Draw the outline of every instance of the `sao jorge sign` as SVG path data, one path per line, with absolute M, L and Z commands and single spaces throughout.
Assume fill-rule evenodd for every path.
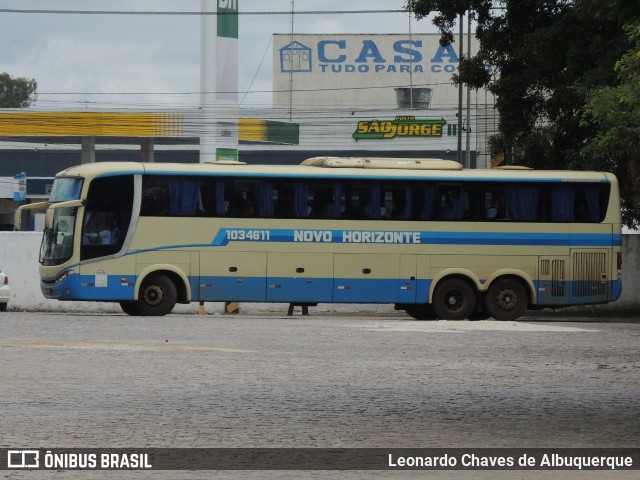
M 400 137 L 442 137 L 444 128 L 447 123 L 444 119 L 417 119 L 413 116 L 396 116 L 394 120 L 381 120 L 359 121 L 356 130 L 352 136 L 356 141 L 361 140 L 369 140 L 380 139 L 385 140 Z M 446 134 L 452 135 L 451 125 L 449 125 Z

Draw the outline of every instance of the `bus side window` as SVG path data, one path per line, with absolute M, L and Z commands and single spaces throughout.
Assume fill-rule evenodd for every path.
M 146 216 L 200 216 L 210 213 L 210 202 L 207 198 L 208 191 L 206 182 L 198 177 L 178 176 L 167 177 L 155 176 L 148 176 L 144 178 L 141 215 Z
M 196 212 L 196 216 L 200 216 L 211 217 L 213 214 L 213 210 L 215 202 L 213 197 L 214 193 L 211 179 L 203 177 L 198 181 L 200 182 L 199 193 L 199 199 Z
M 596 184 L 580 187 L 576 193 L 576 210 L 575 214 L 577 222 L 586 222 L 593 223 L 602 221 L 601 194 L 602 190 L 601 185 Z
M 417 191 L 417 203 L 418 209 L 417 213 L 420 220 L 432 220 L 435 218 L 435 214 L 437 210 L 438 196 L 436 185 L 429 183 L 423 183 L 418 186 Z
M 347 199 L 345 193 L 345 189 L 341 183 L 335 183 L 316 182 L 309 184 L 308 198 L 309 218 L 322 219 L 341 219 L 345 217 L 347 209 Z
M 485 211 L 486 213 L 485 218 L 490 221 L 506 219 L 507 215 L 506 204 L 506 195 L 504 191 L 490 191 L 485 194 Z
M 248 191 L 244 191 L 236 193 L 236 198 L 234 204 L 236 208 L 237 215 L 241 217 L 252 217 L 256 216 L 256 209 L 253 197 L 254 197 L 253 193 Z
M 243 180 L 235 180 L 233 183 L 233 187 L 230 199 L 229 216 L 236 218 L 251 217 L 256 216 L 255 195 L 254 197 L 255 186 L 255 182 Z
M 332 209 L 333 207 L 333 198 L 332 189 L 328 186 L 316 186 L 311 192 L 310 196 L 312 199 L 310 217 L 318 219 L 326 219 L 331 218 Z
M 444 184 L 442 185 L 438 185 L 438 195 L 437 210 L 438 214 L 437 219 L 445 221 L 457 221 L 462 220 L 464 212 L 464 197 L 461 185 L 450 185 Z
M 168 186 L 165 178 L 158 178 L 150 176 L 144 176 L 142 199 L 141 212 L 142 216 L 165 216 L 169 214 L 169 206 L 170 202 Z
M 413 199 L 414 190 L 412 185 L 404 185 L 404 186 L 392 192 L 394 210 L 392 212 L 391 218 L 405 220 L 410 220 L 414 218 Z
M 553 185 L 550 190 L 551 210 L 551 220 L 554 222 L 571 222 L 575 221 L 575 196 L 576 190 L 575 185 L 570 185 L 561 184 L 557 185 Z
M 213 183 L 213 193 L 214 205 L 213 214 L 217 217 L 225 217 L 229 215 L 230 205 L 230 188 L 225 180 L 221 179 L 215 179 Z
M 463 219 L 466 221 L 476 221 L 484 219 L 484 215 L 482 203 L 482 192 L 475 186 L 467 186 L 464 191 L 463 196 L 463 200 L 464 204 L 463 209 Z
M 122 248 L 130 223 L 133 204 L 133 175 L 95 178 L 90 184 L 82 226 L 82 238 L 80 255 L 82 260 L 115 254 Z
M 408 220 L 412 218 L 413 214 L 412 189 L 412 185 L 408 185 L 399 183 L 391 183 L 389 184 L 383 184 L 380 188 L 380 215 L 382 219 L 389 220 Z
M 275 211 L 274 205 L 277 203 L 277 191 L 274 187 L 274 183 L 268 180 L 263 180 L 258 183 L 257 189 L 253 196 L 253 200 L 255 203 L 255 210 L 258 217 L 263 218 L 273 218 Z
M 367 218 L 366 208 L 368 207 L 369 201 L 366 194 L 365 189 L 361 184 L 348 189 L 347 202 L 348 219 L 363 219 Z
M 347 207 L 350 219 L 367 219 L 378 220 L 383 218 L 384 210 L 384 199 L 381 195 L 381 188 L 379 183 L 375 182 L 368 182 L 355 185 L 349 190 Z
M 305 182 L 293 183 L 293 191 L 291 196 L 287 200 L 285 204 L 290 208 L 286 209 L 293 214 L 293 218 L 308 218 L 311 212 L 311 208 L 309 205 L 309 185 Z

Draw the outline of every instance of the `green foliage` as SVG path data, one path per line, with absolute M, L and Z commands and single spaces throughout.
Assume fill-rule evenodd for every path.
M 588 164 L 615 172 L 621 180 L 623 215 L 625 225 L 636 228 L 639 224 L 640 218 L 640 21 L 625 27 L 631 47 L 614 66 L 618 81 L 616 85 L 598 88 L 590 92 L 585 107 L 582 125 L 593 134 L 582 152 L 584 162 Z
M 33 79 L 19 78 L 15 78 L 6 73 L 0 73 L 0 108 L 25 108 L 31 106 L 36 100 L 37 81 Z
M 459 15 L 464 13 L 470 9 L 474 16 L 479 23 L 483 24 L 491 18 L 491 14 L 492 2 L 487 0 L 407 0 L 406 8 L 414 13 L 418 19 L 422 19 L 432 13 L 437 12 L 433 19 L 433 24 L 439 28 L 442 37 L 441 41 L 442 46 L 453 42 L 453 27 Z
M 638 225 L 640 218 L 640 98 L 640 58 L 638 48 L 640 33 L 640 2 L 636 0 L 475 0 L 467 1 L 426 0 L 407 0 L 407 8 L 415 12 L 419 19 L 437 11 L 434 22 L 441 31 L 443 41 L 453 41 L 453 30 L 458 14 L 469 8 L 477 24 L 476 34 L 481 46 L 475 57 L 462 59 L 458 75 L 453 79 L 476 88 L 486 87 L 496 95 L 496 107 L 500 116 L 499 133 L 494 140 L 502 142 L 507 161 L 539 168 L 597 169 L 616 172 L 620 181 L 624 211 L 623 218 L 627 225 Z M 482 66 L 492 66 L 492 75 Z

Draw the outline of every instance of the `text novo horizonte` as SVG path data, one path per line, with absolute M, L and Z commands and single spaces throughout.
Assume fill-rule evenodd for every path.
M 345 230 L 336 232 L 329 230 L 294 230 L 294 242 L 355 243 L 374 243 L 397 244 L 420 244 L 420 232 L 404 231 L 399 232 L 393 231 L 371 231 Z

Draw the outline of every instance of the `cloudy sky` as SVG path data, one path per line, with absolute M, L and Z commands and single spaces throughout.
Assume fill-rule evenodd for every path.
M 200 12 L 201 0 L 0 0 L 0 71 L 17 76 L 37 79 L 39 92 L 37 107 L 46 109 L 111 108 L 182 108 L 197 105 L 199 101 L 200 15 L 116 14 L 70 14 L 7 12 L 8 9 L 28 10 L 142 12 Z M 239 28 L 239 97 L 246 107 L 267 107 L 271 97 L 272 34 L 291 32 L 291 0 L 239 0 L 241 13 Z M 295 33 L 407 33 L 410 27 L 413 33 L 435 32 L 434 27 L 426 20 L 418 22 L 406 13 L 374 13 L 366 14 L 325 13 L 321 14 L 296 14 L 293 20 Z M 402 10 L 406 0 L 295 0 L 294 7 L 296 12 L 323 11 Z M 256 14 L 256 12 L 286 12 L 282 14 Z

